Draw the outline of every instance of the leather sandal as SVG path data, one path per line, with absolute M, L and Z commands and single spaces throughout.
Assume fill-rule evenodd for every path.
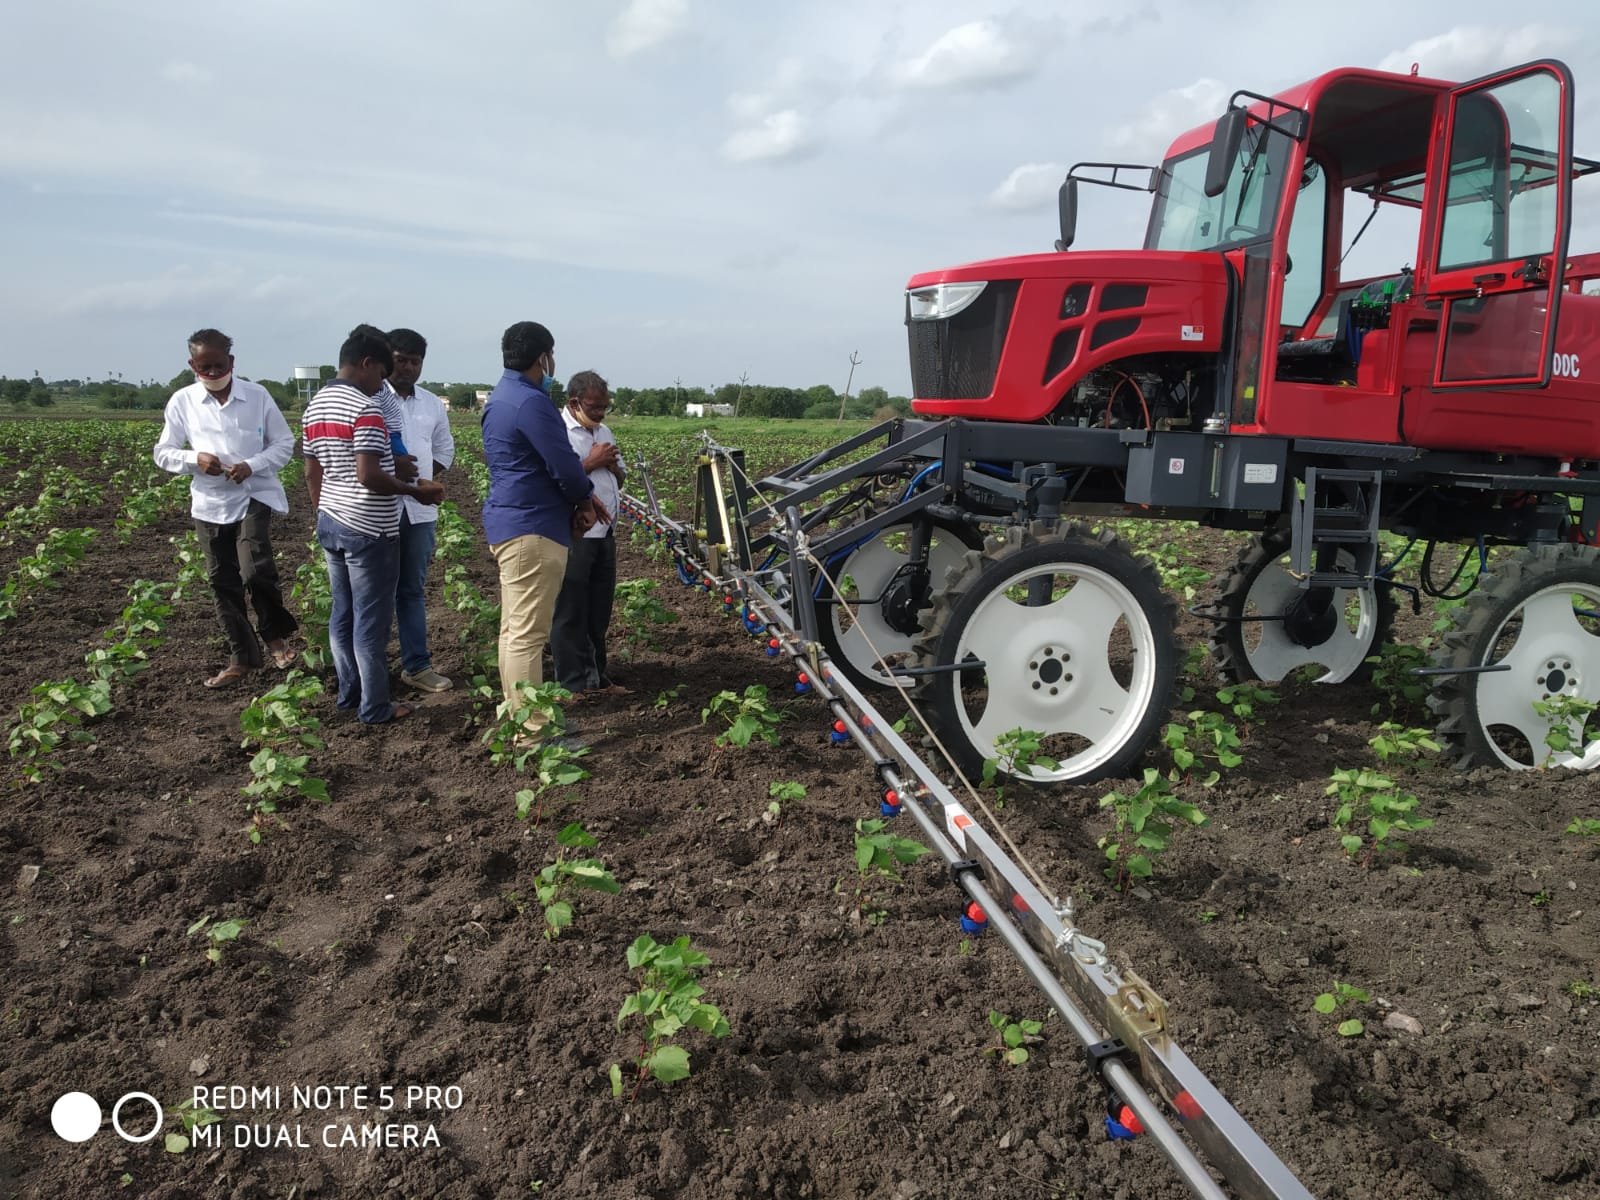
M 203 685 L 209 689 L 220 689 L 230 687 L 246 679 L 250 672 L 250 668 L 237 664 L 230 664 L 224 668 L 216 675 L 205 680 Z

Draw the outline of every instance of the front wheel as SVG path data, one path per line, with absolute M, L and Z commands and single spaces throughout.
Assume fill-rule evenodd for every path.
M 942 743 L 970 779 L 981 773 L 985 760 L 997 759 L 1002 773 L 1033 783 L 1076 782 L 1126 774 L 1156 734 L 1169 709 L 1177 675 L 1178 656 L 1174 636 L 1175 607 L 1152 568 L 1129 554 L 1109 531 L 1095 536 L 1080 526 L 1012 528 L 981 553 L 971 553 L 946 590 L 935 595 L 927 631 L 918 642 L 919 666 L 984 665 L 923 676 L 916 690 Z M 1016 729 L 1041 734 L 1040 750 L 1055 766 L 1007 762 L 1002 739 Z
M 1445 635 L 1432 665 L 1450 669 L 1492 667 L 1503 669 L 1444 675 L 1428 700 L 1439 720 L 1438 733 L 1460 766 L 1497 765 L 1517 770 L 1551 766 L 1585 769 L 1600 767 L 1600 730 L 1593 714 L 1600 701 L 1600 549 L 1575 545 L 1539 545 L 1497 560 L 1493 576 L 1454 615 L 1455 627 Z

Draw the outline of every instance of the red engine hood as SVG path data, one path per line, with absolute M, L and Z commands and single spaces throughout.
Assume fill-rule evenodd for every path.
M 913 275 L 907 285 L 907 291 L 940 283 L 1008 279 L 1067 279 L 1087 281 L 1140 280 L 1199 280 L 1213 276 L 1219 283 L 1225 279 L 1225 268 L 1221 255 L 1215 252 L 1193 252 L 1133 250 L 1092 250 L 1045 253 L 983 260 Z
M 1027 422 L 1049 417 L 1067 390 L 1090 372 L 1121 360 L 1154 354 L 1215 355 L 1222 345 L 1230 268 L 1221 253 L 1121 250 L 1053 253 L 993 259 L 914 275 L 906 290 L 942 283 L 980 281 L 997 284 L 960 316 L 950 321 L 908 321 L 913 383 L 913 409 L 922 414 Z

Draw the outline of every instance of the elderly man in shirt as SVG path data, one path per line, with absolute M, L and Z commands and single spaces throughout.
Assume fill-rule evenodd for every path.
M 616 579 L 616 545 L 612 521 L 597 521 L 587 532 L 575 538 L 569 551 L 563 584 L 557 602 L 550 637 L 556 679 L 576 697 L 601 693 L 624 695 L 630 691 L 608 676 L 605 643 L 613 608 Z M 626 471 L 613 433 L 603 420 L 611 405 L 608 383 L 594 371 L 582 371 L 569 380 L 566 391 L 568 402 L 562 413 L 570 444 L 580 459 L 606 511 L 615 514 Z
M 517 706 L 519 684 L 543 684 L 542 652 L 548 638 L 573 533 L 584 533 L 598 520 L 610 520 L 610 512 L 594 497 L 594 486 L 568 441 L 564 424 L 549 394 L 554 380 L 554 340 L 549 330 L 537 322 L 520 322 L 506 329 L 502 339 L 503 376 L 492 392 L 481 419 L 484 455 L 490 478 L 489 494 L 482 511 L 485 535 L 500 570 L 501 616 L 498 648 L 501 683 L 508 711 Z M 540 739 L 545 721 L 542 714 L 535 714 L 526 726 L 529 739 Z
M 396 620 L 401 658 L 401 678 L 406 684 L 425 692 L 441 692 L 452 687 L 452 681 L 433 669 L 428 637 L 424 591 L 429 567 L 435 548 L 438 509 L 408 497 L 401 498 L 399 577 L 396 598 Z M 388 332 L 395 367 L 385 387 L 398 406 L 404 445 L 410 449 L 422 471 L 433 465 L 428 478 L 437 480 L 453 463 L 455 446 L 443 400 L 418 383 L 427 349 L 426 339 L 412 329 L 400 328 Z
M 261 641 L 279 668 L 287 667 L 295 656 L 287 640 L 299 627 L 284 605 L 270 537 L 270 515 L 288 512 L 286 492 L 276 476 L 294 454 L 294 436 L 268 392 L 260 385 L 235 377 L 231 338 L 209 327 L 190 336 L 188 364 L 197 381 L 173 394 L 166 407 L 164 425 L 153 454 L 156 465 L 171 473 L 191 475 L 191 507 L 219 617 L 229 648 L 229 664 L 204 682 L 211 689 L 233 684 L 264 664 Z M 246 594 L 257 618 L 253 630 L 246 607 Z

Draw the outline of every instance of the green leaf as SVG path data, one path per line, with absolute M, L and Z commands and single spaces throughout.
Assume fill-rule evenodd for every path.
M 1359 1019 L 1351 1019 L 1341 1023 L 1337 1028 L 1337 1032 L 1344 1037 L 1360 1036 L 1364 1031 L 1364 1025 Z
M 302 780 L 298 786 L 302 795 L 310 799 L 322 801 L 330 801 L 326 782 L 318 778 L 308 778 Z
M 168 1153 L 180 1155 L 186 1152 L 190 1147 L 190 1139 L 182 1133 L 172 1132 L 165 1135 L 164 1142 L 165 1149 Z
M 613 1098 L 621 1098 L 623 1086 L 621 1069 L 620 1064 L 612 1063 L 608 1073 Z
M 1005 1026 L 1002 1032 L 1002 1039 L 1007 1047 L 1017 1047 L 1021 1045 L 1024 1037 L 1023 1030 L 1019 1024 L 1013 1023 Z
M 593 861 L 581 861 L 571 864 L 571 873 L 574 884 L 587 889 L 614 895 L 620 893 L 620 885 L 603 864 Z
M 557 835 L 557 841 L 559 845 L 570 847 L 592 847 L 598 844 L 597 839 L 586 831 L 580 822 L 574 821 L 563 828 Z
M 872 863 L 876 848 L 870 838 L 863 838 L 858 836 L 855 845 L 855 860 L 858 871 L 864 873 Z
M 679 1046 L 669 1045 L 659 1047 L 646 1058 L 645 1064 L 650 1073 L 661 1083 L 670 1083 L 690 1076 L 689 1056 L 687 1051 Z
M 1359 852 L 1363 844 L 1362 839 L 1358 836 L 1350 835 L 1346 835 L 1340 838 L 1340 842 L 1342 846 L 1349 855 L 1354 855 Z
M 1149 878 L 1153 872 L 1152 863 L 1148 858 L 1142 855 L 1131 855 L 1127 860 L 1127 869 L 1130 875 L 1142 878 Z
M 1013 1065 L 1021 1065 L 1027 1061 L 1029 1057 L 1029 1051 L 1025 1048 L 1019 1046 L 1007 1051 L 1005 1058 Z
M 573 910 L 570 903 L 563 901 L 558 901 L 546 906 L 544 910 L 544 917 L 553 934 L 558 935 L 561 930 L 570 926 L 573 919 Z
M 1332 1014 L 1338 1005 L 1334 994 L 1325 992 L 1318 995 L 1314 1002 L 1314 1010 L 1325 1015 Z
M 1026 1035 L 1033 1036 L 1039 1034 L 1042 1029 L 1042 1023 L 1038 1021 L 1026 1019 L 1020 1022 L 1023 1031 Z

